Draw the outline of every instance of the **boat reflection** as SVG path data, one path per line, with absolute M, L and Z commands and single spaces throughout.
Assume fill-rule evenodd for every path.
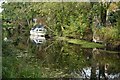
M 44 36 L 36 35 L 30 35 L 30 37 L 31 41 L 32 41 L 37 44 L 41 44 L 45 42 L 46 42 L 46 40 Z

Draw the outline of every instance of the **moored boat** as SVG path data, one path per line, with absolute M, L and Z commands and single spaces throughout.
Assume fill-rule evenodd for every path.
M 38 35 L 45 36 L 46 32 L 47 31 L 43 25 L 38 25 L 34 26 L 30 31 L 30 34 L 33 35 Z

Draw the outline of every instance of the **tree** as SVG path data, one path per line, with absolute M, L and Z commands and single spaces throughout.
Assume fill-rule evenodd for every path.
M 106 20 L 107 14 L 107 10 L 109 7 L 111 3 L 112 2 L 101 2 L 101 24 L 104 26 L 106 26 Z

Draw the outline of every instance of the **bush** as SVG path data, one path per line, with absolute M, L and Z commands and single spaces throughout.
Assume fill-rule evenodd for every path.
M 114 27 L 105 27 L 101 28 L 101 30 L 99 31 L 99 35 L 100 33 L 105 41 L 106 41 L 118 39 L 118 29 Z

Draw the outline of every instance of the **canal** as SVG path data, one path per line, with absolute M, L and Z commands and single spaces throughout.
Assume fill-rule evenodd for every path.
M 66 41 L 62 40 L 50 39 L 46 39 L 42 37 L 38 36 L 32 36 L 27 33 L 23 34 L 15 34 L 7 37 L 9 38 L 5 41 L 3 39 L 2 44 L 2 53 L 3 51 L 2 58 L 2 62 L 3 62 L 2 66 L 3 74 L 2 72 L 3 78 L 79 78 L 87 80 L 87 79 L 96 80 L 119 80 L 120 78 L 120 52 L 114 51 L 106 50 L 106 48 L 84 48 L 80 46 L 82 45 L 77 44 L 69 43 Z

